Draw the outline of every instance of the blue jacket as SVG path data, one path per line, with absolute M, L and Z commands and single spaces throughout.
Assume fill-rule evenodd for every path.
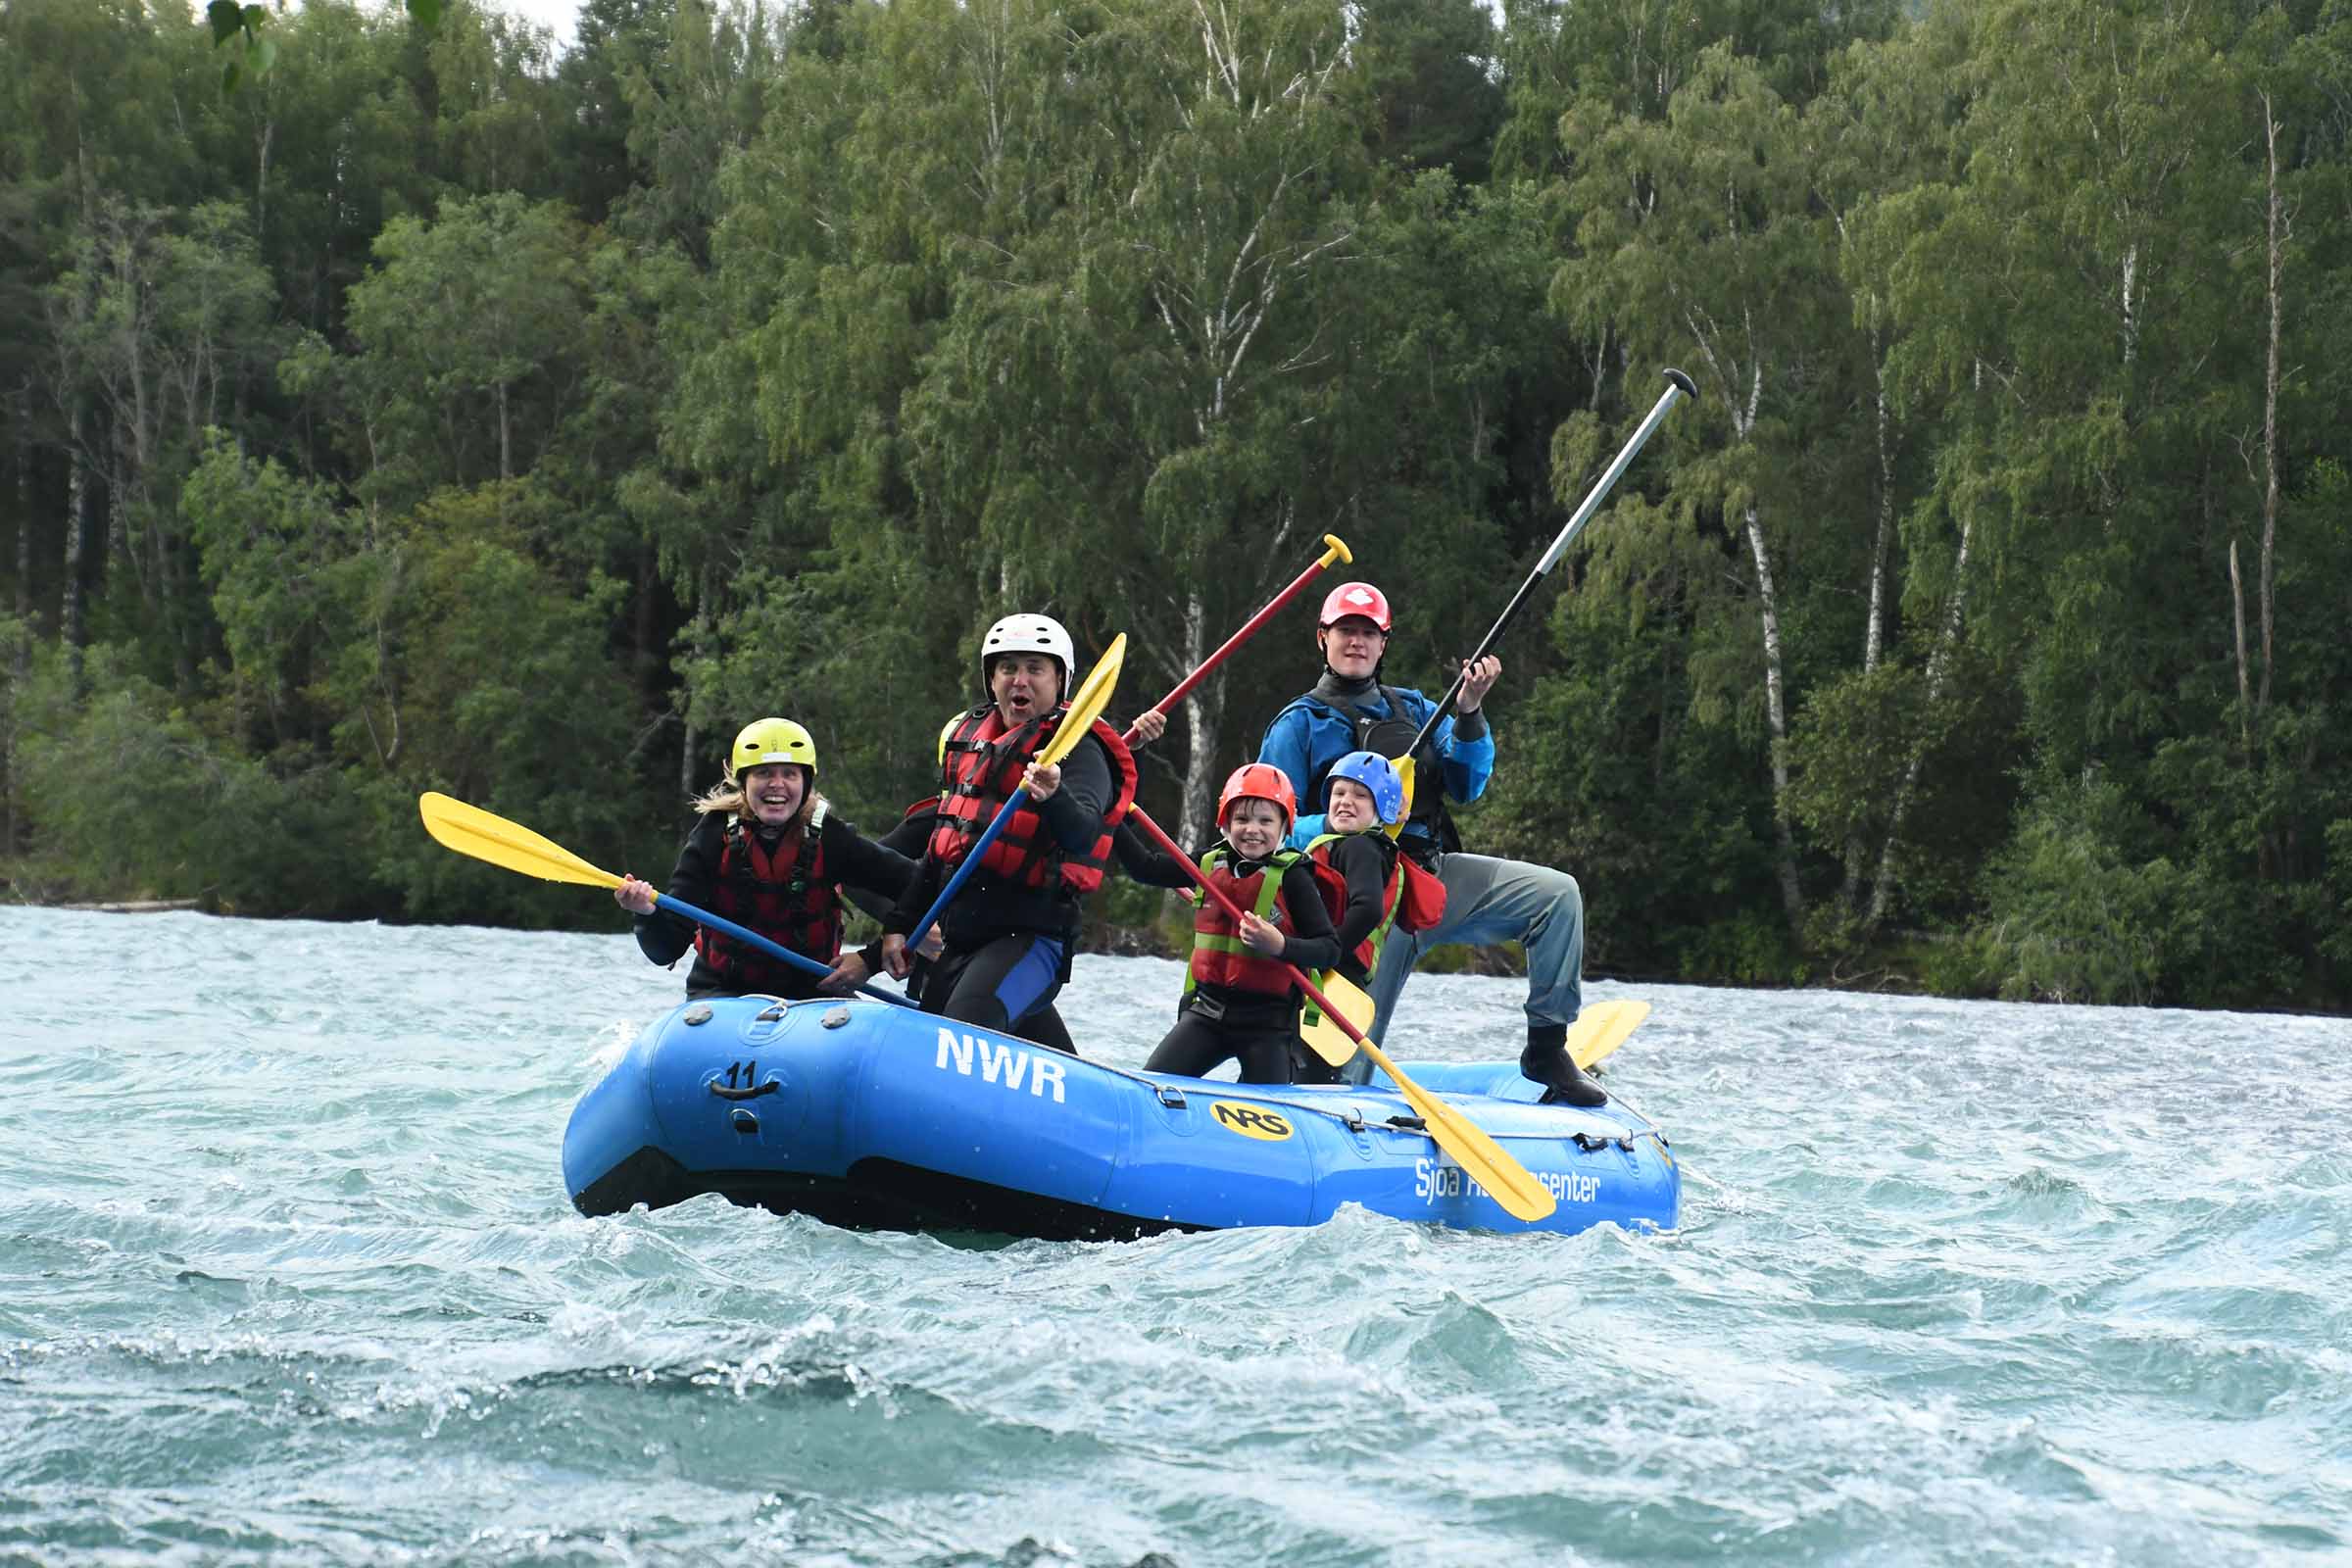
M 1294 700 L 1271 721 L 1257 760 L 1282 769 L 1298 793 L 1301 810 L 1289 842 L 1300 849 L 1325 830 L 1323 810 L 1306 811 L 1309 807 L 1320 808 L 1327 803 L 1309 797 L 1309 790 L 1325 769 L 1355 748 L 1353 727 L 1347 714 L 1310 693 Z M 1443 761 L 1441 771 L 1445 797 L 1458 803 L 1472 803 L 1482 795 L 1494 770 L 1494 749 L 1492 728 L 1474 739 L 1457 738 L 1452 714 L 1441 719 L 1432 739 Z M 1358 708 L 1374 716 L 1400 716 L 1416 726 L 1425 721 L 1436 704 L 1416 689 L 1392 688 L 1398 698 L 1402 715 L 1389 714 L 1387 702 L 1376 689 Z M 1431 836 L 1420 822 L 1407 825 L 1404 838 L 1426 840 Z M 1430 779 L 1416 775 L 1416 794 L 1429 787 Z

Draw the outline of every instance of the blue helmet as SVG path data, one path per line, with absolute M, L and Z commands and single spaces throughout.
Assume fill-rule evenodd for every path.
M 1402 817 L 1405 804 L 1402 782 L 1389 759 L 1373 751 L 1357 751 L 1346 755 L 1333 764 L 1326 777 L 1326 804 L 1329 796 L 1329 781 L 1343 778 L 1352 780 L 1367 790 L 1372 798 L 1376 813 L 1382 825 L 1393 825 Z

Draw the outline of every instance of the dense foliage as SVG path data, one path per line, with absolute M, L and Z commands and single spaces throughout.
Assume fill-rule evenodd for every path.
M 1504 649 L 1496 786 L 1464 819 L 1473 845 L 1563 864 L 1586 884 L 1594 971 L 2182 1004 L 2344 1006 L 2352 993 L 2352 12 L 2337 0 L 1935 0 L 1923 7 L 1662 0 L 586 0 L 570 48 L 461 0 L 432 20 L 326 0 L 269 15 L 233 91 L 201 17 L 141 0 L 0 0 L 0 859 L 19 897 L 182 896 L 252 913 L 612 924 L 610 905 L 454 858 L 418 830 L 415 796 L 438 788 L 517 818 L 607 865 L 657 875 L 736 725 L 781 711 L 820 737 L 826 791 L 872 827 L 925 789 L 939 722 L 972 693 L 977 633 L 1006 608 L 1051 608 L 1093 649 L 1132 634 L 1121 717 L 1162 693 L 1339 532 L 1402 611 L 1389 678 L 1442 684 L 1680 365 L 1698 381 Z M 1147 802 L 1197 834 L 1214 784 L 1316 668 L 1301 607 L 1197 692 L 1146 767 Z

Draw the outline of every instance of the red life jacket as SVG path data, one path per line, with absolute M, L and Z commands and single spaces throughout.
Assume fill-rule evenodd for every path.
M 943 796 L 927 852 L 944 865 L 954 867 L 1018 786 L 1027 763 L 1044 750 L 1066 712 L 1066 706 L 1044 719 L 1032 720 L 1008 731 L 994 703 L 973 710 L 953 726 L 943 745 Z M 1088 732 L 1102 744 L 1114 767 L 1114 796 L 1093 844 L 1084 852 L 1063 851 L 1036 808 L 1025 801 L 982 856 L 981 870 L 1041 890 L 1057 876 L 1061 889 L 1080 898 L 1100 887 L 1113 848 L 1113 832 L 1133 802 L 1139 777 L 1132 756 L 1119 734 L 1098 718 Z
M 1243 942 L 1238 922 L 1215 898 L 1202 896 L 1197 912 L 1191 960 L 1184 989 L 1187 995 L 1199 984 L 1211 984 L 1241 991 L 1277 996 L 1288 995 L 1297 985 L 1285 960 L 1256 954 Z M 1237 905 L 1290 933 L 1296 924 L 1281 894 L 1286 870 L 1302 857 L 1297 852 L 1282 851 L 1249 877 L 1235 876 L 1231 852 L 1220 844 L 1203 855 L 1199 863 L 1213 887 Z
M 1384 911 L 1381 920 L 1350 954 L 1343 956 L 1343 964 L 1350 960 L 1360 965 L 1366 978 L 1377 970 L 1380 955 L 1390 930 L 1396 920 L 1404 890 L 1404 865 L 1409 862 L 1401 853 L 1396 854 L 1384 893 Z M 1336 930 L 1345 913 L 1348 895 L 1346 875 L 1331 863 L 1331 846 L 1356 835 L 1326 833 L 1311 840 L 1307 853 L 1313 865 L 1318 886 Z
M 804 827 L 786 830 L 772 851 L 761 848 L 756 833 L 739 819 L 728 827 L 710 899 L 713 911 L 809 957 L 831 965 L 839 956 L 842 920 L 838 890 L 826 873 L 821 832 L 827 805 L 821 801 Z M 694 944 L 704 962 L 729 982 L 746 990 L 775 991 L 784 980 L 801 981 L 801 973 L 758 949 L 705 926 L 698 929 Z

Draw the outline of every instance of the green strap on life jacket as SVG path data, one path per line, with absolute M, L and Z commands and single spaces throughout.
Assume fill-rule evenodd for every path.
M 1284 875 L 1301 857 L 1298 851 L 1281 850 L 1267 861 L 1252 912 L 1262 919 L 1269 918 L 1280 896 Z M 1194 951 L 1255 956 L 1239 935 L 1221 935 L 1202 933 L 1196 927 L 1194 934 Z M 1213 847 L 1201 856 L 1198 863 L 1204 874 L 1212 875 L 1218 866 L 1234 858 L 1222 847 Z M 1188 964 L 1183 991 L 1187 997 L 1196 989 L 1198 982 Z

